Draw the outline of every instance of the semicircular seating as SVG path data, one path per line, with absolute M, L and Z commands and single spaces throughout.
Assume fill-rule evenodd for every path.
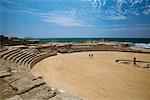
M 29 61 L 32 59 L 34 59 L 35 55 L 36 56 L 38 55 L 36 54 L 32 56 L 31 56 L 24 61 L 23 64 L 23 65 L 27 66 Z
M 19 53 L 12 58 L 11 58 L 10 62 L 12 62 L 12 63 L 19 57 L 26 52 L 22 51 L 20 51 Z
M 33 59 L 29 62 L 27 66 L 31 69 L 33 65 L 34 65 L 41 60 L 50 56 L 52 56 L 57 55 L 57 51 L 53 51 L 55 52 L 48 52 L 42 53 L 38 55 Z
M 19 54 L 12 59 L 12 62 L 15 63 L 16 59 L 25 54 L 27 53 L 25 52 L 23 52 Z
M 3 58 L 4 59 L 6 60 L 8 57 L 14 54 L 19 52 L 20 51 L 22 50 L 20 49 L 18 49 L 16 50 L 4 55 Z
M 6 60 L 10 62 L 12 62 L 12 59 L 16 57 L 15 56 L 19 55 L 20 54 L 24 52 L 22 50 L 9 56 Z
M 0 58 L 3 58 L 4 55 L 9 54 L 9 53 L 17 50 L 18 49 L 12 49 L 10 50 L 5 51 L 1 53 L 0 54 Z
M 19 61 L 21 59 L 25 56 L 29 55 L 31 53 L 27 52 L 25 52 L 17 58 L 14 62 L 17 64 Z
M 21 61 L 20 59 L 19 62 L 18 64 L 21 65 L 23 61 L 27 58 L 29 58 L 29 57 L 34 55 L 34 53 L 31 53 L 26 56 L 22 57 Z
M 38 54 L 32 54 L 34 55 L 30 55 L 24 59 L 21 63 L 21 65 L 25 65 L 26 62 L 30 59 L 36 56 Z
M 32 60 L 33 60 L 38 57 L 42 55 L 44 53 L 41 53 L 37 55 L 28 60 L 25 65 L 28 66 Z
M 43 59 L 49 56 L 49 52 L 50 53 L 54 51 L 48 49 L 44 49 L 43 52 L 40 52 L 36 49 L 23 49 L 15 48 L 13 49 L 9 50 L 11 49 L 9 49 L 0 53 L 1 58 L 3 58 L 3 59 L 8 61 L 12 63 L 15 63 L 21 66 L 21 65 L 25 66 L 29 66 L 34 62 L 35 64 L 35 62 L 40 60 L 38 59 Z

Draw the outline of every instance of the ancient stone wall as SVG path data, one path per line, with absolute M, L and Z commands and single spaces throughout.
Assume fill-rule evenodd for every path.
M 34 59 L 33 58 L 33 62 L 32 60 L 31 62 L 28 66 L 31 68 L 38 62 L 44 59 L 45 58 L 52 56 L 57 55 L 57 52 L 55 51 L 53 52 L 47 52 Z
M 57 51 L 51 50 L 43 50 L 48 52 L 41 53 L 37 53 L 36 50 L 22 50 L 15 48 L 17 49 L 10 49 L 1 51 L 0 54 L 1 58 L 0 59 L 0 85 L 1 83 L 0 90 L 0 100 L 34 100 L 32 99 L 37 100 L 82 100 L 81 98 L 74 96 L 66 92 L 63 92 L 58 89 L 48 86 L 42 79 L 41 77 L 36 78 L 36 77 L 31 74 L 30 69 L 31 68 L 38 62 L 45 58 L 52 56 L 57 55 Z

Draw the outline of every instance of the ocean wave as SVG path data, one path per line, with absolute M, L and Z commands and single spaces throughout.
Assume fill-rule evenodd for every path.
M 135 47 L 140 48 L 150 48 L 150 43 L 146 44 L 147 43 L 135 43 Z

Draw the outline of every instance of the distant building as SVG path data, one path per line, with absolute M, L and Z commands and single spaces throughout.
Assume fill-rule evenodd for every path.
M 0 35 L 0 40 L 8 40 L 8 37 L 3 36 L 5 35 Z

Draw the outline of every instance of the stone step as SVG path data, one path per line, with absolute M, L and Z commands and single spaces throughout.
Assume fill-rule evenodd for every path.
M 16 95 L 12 97 L 5 100 L 24 100 L 20 97 L 22 96 Z
M 25 66 L 29 66 L 27 65 L 36 58 L 42 55 L 44 53 L 40 53 L 42 54 L 39 54 L 33 57 L 26 62 Z
M 5 60 L 10 56 L 19 52 L 20 51 L 22 50 L 20 49 L 18 49 L 18 50 L 10 52 L 10 53 L 3 56 L 4 61 Z
M 44 100 L 42 99 L 47 100 L 50 98 L 54 98 L 52 97 L 56 96 L 56 92 L 54 91 L 48 91 L 45 89 L 41 90 L 39 90 L 35 95 L 31 96 L 36 99 L 38 98 L 40 100 Z
M 12 74 L 8 71 L 10 70 L 0 70 L 0 78 L 3 77 L 10 76 Z
M 38 87 L 34 88 L 28 92 L 25 93 L 20 96 L 25 97 L 26 100 L 44 100 L 42 99 L 47 100 L 50 98 L 54 97 L 56 94 L 56 92 L 54 91 L 49 87 L 45 84 L 43 85 L 42 85 Z
M 23 54 L 26 54 L 24 53 L 26 52 L 22 51 L 20 52 L 16 55 L 10 60 L 11 64 L 13 62 L 19 57 Z
M 19 55 L 21 56 L 17 58 L 17 59 L 13 62 L 17 64 L 19 61 L 20 60 L 24 57 L 30 54 L 31 53 L 27 52 L 25 53 L 21 55 Z
M 26 54 L 26 52 L 24 52 L 20 54 L 15 57 L 14 56 L 13 63 L 16 63 L 17 59 L 21 57 L 21 56 Z
M 39 54 L 27 61 L 26 66 L 30 66 L 30 64 L 31 62 L 44 54 L 46 53 L 42 53 L 40 54 Z
M 6 60 L 10 62 L 12 62 L 12 59 L 16 56 L 22 53 L 23 53 L 23 51 L 19 51 L 19 52 L 13 54 L 9 56 Z
M 30 53 L 30 54 L 23 57 L 21 57 L 23 58 L 19 60 L 18 64 L 21 65 L 24 60 L 29 57 L 34 55 L 34 53 Z
M 1 53 L 7 51 L 8 49 L 9 48 L 5 48 L 1 47 L 0 50 Z
M 5 81 L 8 81 L 6 82 L 10 84 L 18 80 L 23 79 L 30 80 L 34 80 L 37 78 L 35 77 L 31 74 L 30 75 L 30 71 L 29 73 L 17 70 L 11 70 L 12 75 L 9 77 L 5 77 Z M 18 68 L 17 67 L 17 69 L 18 69 Z
M 31 55 L 25 59 L 22 63 L 22 65 L 25 65 L 26 67 L 26 62 L 35 57 L 37 55 L 35 54 L 33 55 Z
M 23 78 L 21 79 L 11 83 L 10 85 L 16 90 L 17 90 L 17 93 L 20 94 L 28 92 L 28 91 L 41 85 L 44 85 L 46 83 L 44 82 L 40 79 L 30 80 L 32 79 L 27 78 Z
M 0 53 L 0 58 L 1 58 L 5 55 L 10 53 L 11 52 L 18 50 L 16 49 L 10 49 L 12 50 L 8 50 L 4 52 Z
M 35 59 L 36 56 L 33 57 L 26 62 L 25 65 L 26 66 L 28 66 L 31 61 Z
M 10 66 L 9 66 L 6 65 L 5 67 L 5 63 L 0 66 L 0 71 L 3 70 L 8 70 L 9 69 L 10 71 Z M 1 59 L 0 61 L 1 63 Z
M 18 59 L 25 55 L 29 53 L 29 52 L 24 51 L 20 54 L 18 55 L 17 56 L 14 60 L 15 64 L 17 60 Z
M 28 65 L 29 68 L 32 68 L 32 66 L 41 60 L 50 56 L 58 55 L 57 54 L 57 52 L 45 52 L 47 53 L 42 53 L 34 58 L 34 59 L 29 62 Z

